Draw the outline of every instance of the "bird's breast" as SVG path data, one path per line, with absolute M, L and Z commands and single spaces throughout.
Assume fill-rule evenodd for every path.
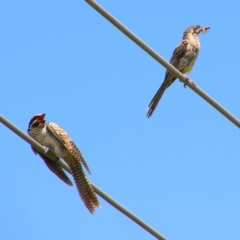
M 185 55 L 180 61 L 181 61 L 181 64 L 180 64 L 182 67 L 182 73 L 186 73 L 191 71 L 197 58 L 199 52 L 199 48 L 195 46 L 191 45 L 189 45 Z
M 185 69 L 184 73 L 187 73 L 191 71 L 194 63 L 190 65 Z
M 44 139 L 47 141 L 43 142 L 46 144 L 44 145 L 50 148 L 50 149 L 54 151 L 57 156 L 61 158 L 64 158 L 67 154 L 68 153 L 66 148 L 61 141 L 54 136 L 52 136 L 47 139 Z
M 68 154 L 66 153 L 68 153 L 66 148 L 60 140 L 45 128 L 41 129 L 33 129 L 30 133 L 29 131 L 29 135 L 37 141 L 37 142 L 53 151 L 58 157 L 63 158 Z

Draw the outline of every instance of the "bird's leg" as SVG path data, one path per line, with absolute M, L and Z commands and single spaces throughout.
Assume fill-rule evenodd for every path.
M 46 155 L 46 154 L 49 150 L 49 148 L 44 146 L 45 148 L 44 155 Z
M 190 79 L 189 78 L 185 73 L 184 75 L 186 78 L 186 80 L 188 84 L 192 84 L 194 87 L 196 85 L 194 81 Z M 185 89 L 187 84 L 185 83 L 184 83 L 184 84 Z

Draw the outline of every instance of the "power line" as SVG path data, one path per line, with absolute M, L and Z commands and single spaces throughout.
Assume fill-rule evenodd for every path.
M 116 27 L 134 42 L 151 56 L 158 62 L 171 72 L 178 78 L 187 85 L 195 92 L 221 113 L 234 124 L 238 127 L 240 127 L 240 121 L 233 115 L 222 106 L 215 100 L 201 89 L 197 85 L 193 86 L 186 81 L 186 77 L 179 71 L 150 47 L 138 37 L 127 28 L 119 21 L 95 1 L 93 0 L 85 0 L 85 1 Z
M 52 151 L 45 147 L 41 145 L 21 130 L 19 128 L 4 117 L 0 114 L 0 122 L 20 137 L 25 141 L 27 142 L 41 153 L 46 156 L 53 161 L 57 161 L 60 166 L 69 173 L 71 174 L 71 172 L 68 166 L 55 155 Z M 135 222 L 158 239 L 163 240 L 168 240 L 164 237 L 153 228 L 138 217 L 131 212 L 116 201 L 92 183 L 91 183 L 96 193 L 100 196 L 106 201 L 118 210 L 124 214 Z

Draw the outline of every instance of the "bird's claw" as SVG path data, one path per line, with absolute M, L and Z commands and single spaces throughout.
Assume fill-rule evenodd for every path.
M 49 148 L 47 147 L 45 147 L 44 156 L 49 150 Z
M 190 84 L 194 86 L 196 85 L 194 81 L 190 79 L 188 79 L 190 78 L 186 76 L 186 82 L 188 83 L 184 83 L 184 88 L 186 88 L 187 84 Z

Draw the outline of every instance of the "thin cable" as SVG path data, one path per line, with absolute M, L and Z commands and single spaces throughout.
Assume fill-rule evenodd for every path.
M 0 114 L 0 122 L 20 137 L 31 145 L 41 153 L 46 156 L 50 159 L 54 161 L 58 161 L 59 165 L 65 170 L 71 174 L 71 172 L 69 168 L 65 163 L 58 159 L 54 153 L 45 147 L 41 145 L 21 130 Z M 168 240 L 164 237 L 149 225 L 135 215 L 120 204 L 100 189 L 98 187 L 91 183 L 96 193 L 100 196 L 106 201 L 118 210 L 124 214 L 135 222 L 158 239 L 163 240 Z
M 113 199 L 108 195 L 102 191 L 92 184 L 94 188 L 94 189 L 98 195 L 99 195 L 106 200 L 104 201 L 106 201 L 117 209 L 131 219 L 136 223 L 147 231 L 158 239 L 161 240 L 168 240 L 153 228 L 149 225 L 144 222 L 138 217 L 128 210 L 121 205 Z
M 72 173 L 71 172 L 67 165 L 63 162 L 57 158 L 55 154 L 47 148 L 43 146 L 30 137 L 9 121 L 1 115 L 0 116 L 0 122 L 1 122 L 8 128 L 20 137 L 31 145 L 37 150 L 41 153 L 46 156 L 50 159 L 54 161 L 57 161 L 62 167 L 63 168 L 70 173 Z
M 109 13 L 95 1 L 93 0 L 85 0 L 85 1 L 116 27 L 123 33 L 127 36 L 140 47 L 150 55 L 158 62 L 170 71 L 174 73 L 176 77 L 186 84 L 195 92 L 208 102 L 211 105 L 221 113 L 228 119 L 238 127 L 240 127 L 240 121 L 216 101 L 196 85 L 194 86 L 188 83 L 185 76 L 162 57 L 158 54 L 150 47 L 144 42 L 134 34 L 120 22 Z

